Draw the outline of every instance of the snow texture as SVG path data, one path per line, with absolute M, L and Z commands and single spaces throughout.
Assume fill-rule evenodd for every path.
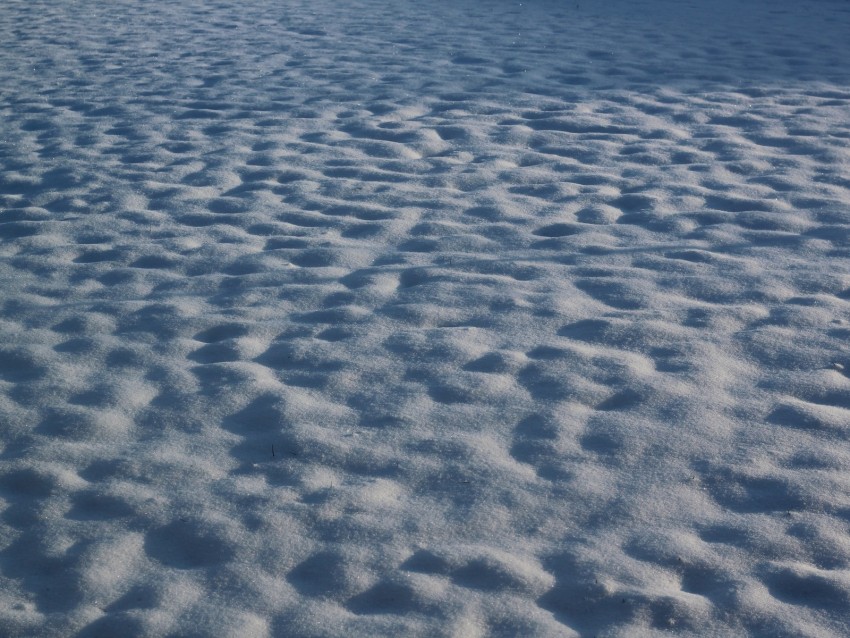
M 850 7 L 848 1 L 555 0 L 202 0 L 3 0 L 0 17 L 0 636 L 198 638 L 684 636 L 846 636 L 850 634 Z

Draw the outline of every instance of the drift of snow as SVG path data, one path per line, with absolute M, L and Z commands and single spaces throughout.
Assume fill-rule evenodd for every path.
M 850 3 L 839 1 L 491 1 L 263 0 L 68 2 L 5 0 L 0 18 L 0 636 L 307 638 L 345 636 L 845 636 L 850 634 L 850 45 Z

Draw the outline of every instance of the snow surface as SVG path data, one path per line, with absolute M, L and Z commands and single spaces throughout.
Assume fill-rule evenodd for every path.
M 850 634 L 850 5 L 844 0 L 677 1 L 127 0 L 117 2 L 4 0 L 0 14 L 0 635 L 49 637 L 624 636 L 846 636 Z

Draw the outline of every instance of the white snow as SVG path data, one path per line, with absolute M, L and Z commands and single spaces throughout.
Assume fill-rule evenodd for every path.
M 0 635 L 11 637 L 277 637 L 850 636 L 850 4 L 844 0 L 605 0 L 441 1 L 221 0 L 81 2 L 5 0 L 0 15 Z

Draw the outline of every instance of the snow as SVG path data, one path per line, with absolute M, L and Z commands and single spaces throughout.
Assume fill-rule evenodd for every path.
M 6 0 L 0 12 L 0 636 L 307 638 L 341 636 L 845 636 L 850 634 L 850 137 L 850 6 L 844 0 L 717 2 L 659 0 L 430 2 L 225 0 L 73 2 Z

